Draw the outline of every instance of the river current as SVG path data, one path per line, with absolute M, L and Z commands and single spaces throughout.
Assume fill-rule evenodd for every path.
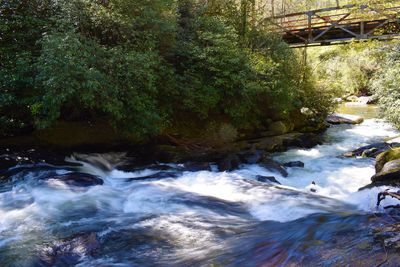
M 82 188 L 73 188 L 54 179 L 42 179 L 54 173 L 61 175 L 71 170 L 60 166 L 45 169 L 27 168 L 14 174 L 10 183 L 0 183 L 0 266 L 9 266 L 228 266 L 359 266 L 348 263 L 349 258 L 361 265 L 364 261 L 380 263 L 385 251 L 373 244 L 368 228 L 376 219 L 376 195 L 382 188 L 357 190 L 369 183 L 374 171 L 374 158 L 346 158 L 339 156 L 350 150 L 395 136 L 400 134 L 388 124 L 378 119 L 367 119 L 360 125 L 340 125 L 329 128 L 323 137 L 324 143 L 311 149 L 294 149 L 272 155 L 278 162 L 301 161 L 305 164 L 304 168 L 288 168 L 288 177 L 283 177 L 276 173 L 272 173 L 258 165 L 242 165 L 239 170 L 230 172 L 204 171 L 192 172 L 180 171 L 179 165 L 165 164 L 162 177 L 157 178 L 161 166 L 124 171 L 112 167 L 121 155 L 113 153 L 91 156 L 111 166 L 111 171 L 100 168 L 88 160 L 83 162 L 81 167 L 75 167 L 75 171 L 99 175 L 105 184 Z M 88 253 L 83 244 L 78 244 L 73 259 L 46 262 L 40 259 L 51 247 L 65 239 L 83 233 L 94 233 L 99 244 L 93 252 Z M 282 185 L 257 181 L 257 175 L 274 176 Z M 153 174 L 156 178 L 143 180 L 138 178 Z M 77 157 L 72 156 L 67 160 L 74 162 Z M 86 155 L 78 155 L 81 160 Z

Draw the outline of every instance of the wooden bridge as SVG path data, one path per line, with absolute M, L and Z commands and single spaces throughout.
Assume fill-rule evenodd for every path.
M 293 47 L 301 47 L 313 45 L 327 45 L 344 43 L 354 40 L 368 40 L 373 39 L 386 40 L 400 37 L 400 6 L 377 9 L 365 5 L 363 6 L 348 5 L 344 6 L 319 9 L 302 12 L 281 15 L 268 18 L 264 20 L 267 26 L 273 30 L 281 33 L 284 40 Z

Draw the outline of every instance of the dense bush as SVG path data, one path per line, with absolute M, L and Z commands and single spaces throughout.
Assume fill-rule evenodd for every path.
M 330 108 L 330 98 L 317 93 L 298 55 L 278 38 L 249 23 L 245 23 L 249 12 L 240 5 L 231 3 L 219 12 L 215 12 L 193 0 L 156 0 L 152 1 L 112 0 L 104 1 L 74 0 L 70 1 L 38 0 L 30 1 L 0 0 L 0 121 L 3 134 L 8 134 L 10 129 L 25 129 L 50 127 L 59 120 L 87 120 L 98 118 L 106 120 L 119 131 L 145 138 L 159 134 L 182 122 L 193 121 L 199 125 L 218 122 L 231 124 L 238 130 L 254 128 L 267 123 L 270 116 L 288 118 L 292 112 L 306 106 L 312 110 L 316 116 L 323 116 Z

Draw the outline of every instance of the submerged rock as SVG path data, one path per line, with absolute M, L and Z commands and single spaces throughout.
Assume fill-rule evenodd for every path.
M 90 255 L 96 250 L 100 248 L 100 243 L 96 233 L 92 232 L 93 233 L 88 233 L 78 234 L 63 240 L 56 242 L 50 246 L 45 248 L 41 251 L 38 259 L 34 266 L 71 266 L 76 264 L 81 261 L 83 257 Z
M 284 167 L 293 167 L 304 168 L 305 165 L 304 162 L 298 161 L 291 161 L 293 162 L 288 162 L 283 164 Z
M 257 181 L 262 182 L 270 182 L 274 183 L 281 184 L 274 176 L 265 176 L 257 175 L 256 177 Z
M 358 116 L 346 115 L 339 114 L 333 113 L 335 114 L 328 115 L 326 121 L 331 124 L 361 124 L 364 120 L 363 118 Z
M 398 224 L 384 225 L 383 227 L 375 228 L 374 231 L 374 238 L 379 241 L 383 242 L 383 243 L 386 248 L 395 249 L 400 249 L 400 223 L 396 223 Z
M 53 176 L 49 177 L 49 181 L 58 181 L 65 185 L 69 186 L 80 187 L 86 187 L 98 185 L 102 185 L 104 183 L 102 179 L 97 176 L 85 173 L 73 172 L 72 173 L 68 173 L 61 175 Z

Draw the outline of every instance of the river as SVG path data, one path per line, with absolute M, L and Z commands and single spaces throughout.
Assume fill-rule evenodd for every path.
M 0 184 L 0 266 L 250 266 L 375 266 L 385 259 L 385 250 L 373 240 L 370 227 L 380 223 L 381 217 L 376 215 L 376 196 L 381 188 L 367 189 L 359 192 L 358 189 L 370 183 L 370 178 L 374 173 L 374 160 L 369 158 L 344 158 L 340 155 L 355 148 L 398 135 L 397 131 L 384 122 L 373 118 L 373 113 L 369 110 L 355 110 L 368 118 L 360 125 L 347 125 L 331 126 L 323 136 L 324 143 L 311 149 L 294 149 L 273 155 L 278 162 L 303 161 L 305 168 L 288 168 L 289 175 L 285 178 L 256 165 L 242 165 L 239 170 L 231 172 L 202 171 L 196 172 L 180 171 L 179 165 L 163 164 L 163 178 L 144 180 L 136 178 L 159 173 L 160 166 L 138 170 L 124 171 L 114 169 L 107 171 L 85 161 L 81 167 L 75 167 L 75 171 L 100 175 L 105 184 L 82 188 L 74 188 L 48 177 L 66 174 L 70 170 L 61 166 L 48 168 L 26 168 L 14 174 L 9 182 Z M 95 233 L 97 245 L 95 250 L 89 253 L 84 244 L 75 244 L 55 252 L 51 248 L 58 245 L 63 246 L 63 240 L 83 233 Z M 112 166 L 118 160 L 119 154 L 96 155 L 97 160 Z M 256 181 L 256 175 L 275 176 L 281 185 Z

